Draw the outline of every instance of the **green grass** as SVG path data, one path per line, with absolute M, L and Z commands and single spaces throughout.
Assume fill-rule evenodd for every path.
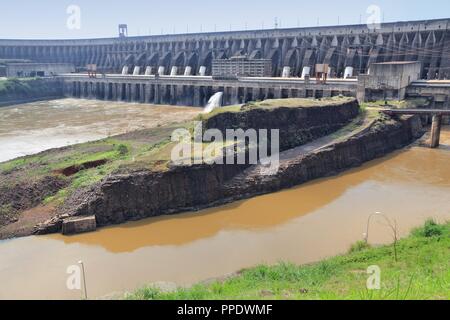
M 370 247 L 362 243 L 355 244 L 347 254 L 309 265 L 302 266 L 286 263 L 281 263 L 274 266 L 263 265 L 243 271 L 236 276 L 227 280 L 197 285 L 185 289 L 181 288 L 173 292 L 164 292 L 152 287 L 143 288 L 125 297 L 129 299 L 151 299 L 158 300 L 187 299 L 191 300 L 216 299 L 236 299 L 240 300 L 257 299 L 325 299 L 329 300 L 342 299 L 348 300 L 372 299 L 407 300 L 426 299 L 450 299 L 450 222 L 439 226 L 430 220 L 423 227 L 415 230 L 408 237 L 397 242 L 398 262 L 394 261 L 393 246 Z M 366 288 L 366 283 L 369 276 L 367 272 L 368 266 L 378 266 L 381 270 L 381 289 L 371 291 Z
M 354 100 L 354 98 L 346 97 L 341 97 L 337 96 L 333 97 L 319 99 L 307 98 L 299 98 L 277 99 L 270 99 L 262 101 L 255 101 L 249 102 L 243 105 L 235 105 L 218 108 L 207 114 L 200 114 L 197 118 L 198 121 L 206 120 L 210 118 L 219 114 L 229 112 L 233 113 L 249 111 L 247 110 L 256 108 L 265 109 L 270 109 L 282 107 L 292 107 L 296 108 L 301 107 L 310 107 L 327 106 L 340 104 Z
M 38 180 L 47 176 L 60 175 L 60 171 L 66 168 L 74 166 L 81 166 L 85 163 L 100 160 L 106 160 L 105 164 L 94 168 L 84 169 L 67 178 L 70 182 L 68 186 L 62 189 L 57 193 L 44 199 L 42 203 L 47 204 L 60 205 L 77 189 L 88 187 L 100 181 L 108 175 L 121 169 L 125 171 L 129 168 L 136 169 L 151 169 L 152 163 L 145 158 L 150 153 L 156 153 L 170 141 L 170 130 L 165 131 L 159 128 L 145 130 L 145 139 L 141 141 L 132 137 L 125 135 L 74 145 L 59 149 L 45 151 L 41 153 L 12 160 L 0 164 L 0 187 L 4 186 L 12 181 L 27 183 Z M 8 178 L 9 173 L 14 176 Z M 169 157 L 166 162 L 170 161 Z
M 393 100 L 387 101 L 387 105 L 386 106 L 385 101 L 382 100 L 370 102 L 365 102 L 361 104 L 362 109 L 369 108 L 378 108 L 383 107 L 381 108 L 387 107 L 392 108 L 392 107 L 401 109 L 405 109 L 427 107 L 430 103 L 428 99 L 426 98 L 412 98 L 414 99 L 398 100 Z
M 36 78 L 9 78 L 5 80 L 0 80 L 0 98 L 4 97 L 13 96 L 17 96 L 18 98 L 22 96 L 26 97 L 36 95 L 41 95 L 46 92 L 54 94 L 56 93 L 55 88 L 53 88 L 54 84 L 50 84 L 46 81 L 42 79 Z

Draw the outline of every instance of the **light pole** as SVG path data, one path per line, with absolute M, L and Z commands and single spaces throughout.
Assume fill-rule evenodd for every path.
M 86 282 L 86 278 L 84 265 L 83 261 L 80 260 L 78 263 L 79 263 L 82 269 L 83 282 L 84 292 L 84 299 L 87 300 L 88 298 Z

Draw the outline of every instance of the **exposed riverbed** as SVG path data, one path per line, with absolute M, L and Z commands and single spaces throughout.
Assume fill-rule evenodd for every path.
M 352 243 L 363 238 L 368 215 L 378 210 L 397 221 L 401 235 L 407 234 L 411 228 L 422 224 L 426 218 L 432 217 L 439 221 L 450 220 L 450 131 L 447 127 L 442 134 L 443 147 L 434 150 L 415 145 L 335 177 L 314 181 L 292 189 L 247 200 L 200 212 L 153 219 L 102 229 L 97 232 L 70 237 L 55 235 L 40 237 L 30 237 L 0 242 L 0 299 L 11 298 L 57 298 L 76 299 L 81 296 L 80 291 L 71 291 L 66 288 L 67 267 L 83 260 L 86 267 L 88 294 L 92 298 L 128 291 L 152 282 L 173 282 L 179 285 L 186 285 L 233 272 L 262 263 L 275 263 L 279 261 L 289 261 L 297 263 L 307 263 L 345 252 Z M 389 229 L 375 218 L 370 235 L 370 243 L 389 243 L 392 239 Z

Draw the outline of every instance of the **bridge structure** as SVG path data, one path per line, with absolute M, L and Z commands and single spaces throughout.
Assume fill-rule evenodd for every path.
M 388 110 L 383 110 L 382 112 L 389 115 L 393 116 L 398 115 L 411 115 L 432 116 L 431 138 L 431 142 L 430 147 L 435 148 L 439 147 L 440 143 L 440 136 L 443 116 L 450 116 L 450 110 L 444 109 L 390 109 Z
M 253 59 L 271 59 L 274 78 L 281 76 L 284 67 L 288 67 L 293 77 L 301 76 L 306 67 L 312 76 L 316 64 L 328 64 L 331 68 L 330 78 L 341 78 L 351 69 L 350 76 L 357 76 L 361 73 L 367 73 L 369 66 L 374 63 L 397 61 L 421 61 L 420 79 L 450 79 L 450 44 L 449 19 L 433 20 L 383 23 L 379 29 L 373 29 L 366 25 L 357 25 L 225 32 L 179 34 L 151 36 L 71 40 L 0 40 L 0 59 L 25 59 L 43 63 L 72 63 L 81 71 L 89 64 L 96 64 L 100 70 L 111 73 L 119 73 L 125 65 L 130 73 L 145 74 L 146 70 L 165 70 L 165 75 L 170 75 L 174 69 L 181 76 L 189 66 L 192 75 L 198 75 L 200 69 L 204 70 L 206 76 L 211 75 L 213 59 L 223 59 L 238 55 L 247 55 Z

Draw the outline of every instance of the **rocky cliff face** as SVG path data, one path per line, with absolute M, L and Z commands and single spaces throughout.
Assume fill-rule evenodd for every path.
M 365 162 L 384 155 L 391 151 L 406 146 L 421 134 L 420 118 L 415 117 L 408 117 L 398 120 L 386 119 L 375 122 L 370 127 L 349 139 L 335 143 L 301 156 L 282 161 L 278 173 L 272 176 L 249 175 L 241 180 L 235 180 L 251 168 L 241 165 L 202 165 L 182 167 L 175 167 L 166 172 L 142 171 L 110 176 L 90 190 L 80 192 L 71 199 L 64 214 L 41 226 L 36 232 L 43 233 L 60 231 L 62 219 L 72 216 L 88 216 L 95 215 L 99 226 L 120 223 L 126 221 L 186 211 L 196 210 L 291 187 L 316 178 L 332 175 L 349 168 L 360 165 Z
M 334 143 L 309 153 L 303 156 L 293 157 L 281 162 L 279 171 L 276 175 L 270 176 L 252 175 L 250 169 L 248 174 L 243 173 L 237 183 L 232 179 L 224 186 L 223 195 L 229 201 L 277 191 L 283 189 L 292 187 L 314 179 L 335 175 L 347 169 L 359 166 L 366 162 L 383 156 L 393 151 L 406 146 L 423 134 L 420 118 L 409 116 L 398 120 L 390 119 L 378 120 L 365 130 L 343 141 Z
M 311 107 L 280 107 L 271 109 L 269 108 L 250 108 L 244 111 L 238 112 L 228 112 L 220 113 L 204 121 L 203 126 L 203 131 L 210 129 L 219 129 L 225 137 L 227 129 L 241 129 L 245 131 L 249 129 L 253 129 L 257 130 L 264 129 L 279 129 L 280 146 L 280 150 L 286 150 L 306 143 L 334 132 L 345 125 L 359 114 L 360 109 L 356 100 L 352 100 L 347 102 L 335 105 Z

